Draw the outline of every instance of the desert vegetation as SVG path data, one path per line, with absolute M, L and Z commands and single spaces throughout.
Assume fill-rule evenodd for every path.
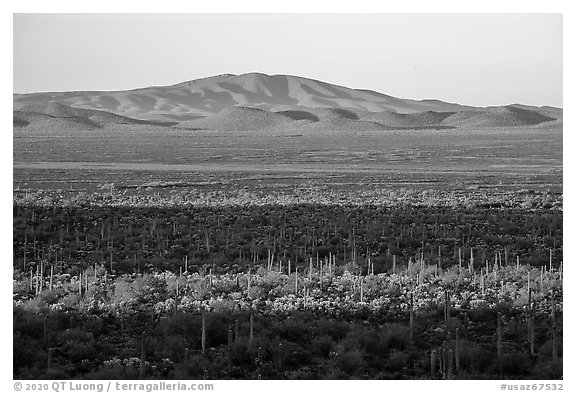
M 14 201 L 14 378 L 212 378 L 216 379 L 421 378 L 560 378 L 562 374 L 562 204 L 556 195 L 521 191 L 495 201 L 472 194 L 451 200 L 447 195 L 422 192 L 388 194 L 369 205 L 329 201 L 297 204 L 273 194 L 259 199 L 252 195 L 202 198 L 178 199 L 172 194 L 137 201 L 113 185 L 106 185 L 100 194 L 16 193 Z

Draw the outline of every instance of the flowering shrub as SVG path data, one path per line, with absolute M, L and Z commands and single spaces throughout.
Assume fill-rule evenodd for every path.
M 213 311 L 221 313 L 252 310 L 267 314 L 283 314 L 298 310 L 307 310 L 331 316 L 368 310 L 375 312 L 405 312 L 409 310 L 411 297 L 413 302 L 413 310 L 429 310 L 444 306 L 446 293 L 453 309 L 493 308 L 505 304 L 515 308 L 528 307 L 527 281 L 522 282 L 522 276 L 527 277 L 529 268 L 502 267 L 495 272 L 484 273 L 482 285 L 479 278 L 473 279 L 467 270 L 457 268 L 439 272 L 424 265 L 416 276 L 407 270 L 398 274 L 357 275 L 348 272 L 338 275 L 326 274 L 321 277 L 315 271 L 311 281 L 307 275 L 299 274 L 298 293 L 295 285 L 296 275 L 261 270 L 250 275 L 250 291 L 245 273 L 213 275 L 209 278 L 198 273 L 188 274 L 179 277 L 170 272 L 159 272 L 136 276 L 125 275 L 103 283 L 102 277 L 90 283 L 85 295 L 79 295 L 76 290 L 78 279 L 73 277 L 60 276 L 60 285 L 51 291 L 41 291 L 35 299 L 25 300 L 21 292 L 26 292 L 26 285 L 16 279 L 14 283 L 14 304 L 40 311 L 44 306 L 54 310 L 81 310 L 89 315 L 106 313 L 129 316 L 148 311 L 160 317 L 178 310 L 190 312 Z M 548 313 L 553 304 L 559 312 L 562 308 L 562 284 L 559 273 L 546 271 L 541 280 L 532 279 L 531 307 Z M 177 295 L 173 287 L 176 280 L 182 283 Z M 535 268 L 530 277 L 537 277 Z

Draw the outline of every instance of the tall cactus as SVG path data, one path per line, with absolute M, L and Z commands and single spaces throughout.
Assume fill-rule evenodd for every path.
M 444 292 L 444 296 L 445 300 L 444 305 L 444 313 L 445 327 L 445 331 L 448 332 L 448 328 L 449 328 L 448 324 L 450 316 L 450 299 L 449 294 L 447 289 L 445 289 Z
M 201 350 L 203 355 L 205 354 L 206 350 L 206 315 L 204 310 L 202 313 L 202 322 L 201 341 Z
M 252 314 L 250 314 L 249 321 L 249 344 L 250 346 L 253 344 L 254 336 L 254 315 Z
M 52 361 L 54 348 L 48 348 L 47 359 L 47 370 L 50 370 L 52 367 Z
M 250 294 L 251 288 L 251 272 L 252 271 L 248 270 L 247 285 L 247 292 L 248 298 L 251 298 L 251 292 Z
M 552 324 L 551 328 L 552 340 L 552 360 L 555 365 L 558 361 L 557 344 L 556 331 L 556 327 L 557 321 L 556 323 L 555 302 L 553 296 L 551 300 L 552 304 L 551 306 L 552 314 L 551 312 Z
M 456 373 L 458 374 L 460 371 L 460 345 L 459 328 L 456 328 L 455 337 L 455 348 L 454 352 L 455 356 L 455 361 Z
M 39 274 L 39 265 L 37 265 L 36 268 L 35 285 L 35 291 L 36 295 L 38 295 L 40 291 L 39 288 L 39 283 L 40 279 Z
M 447 366 L 446 379 L 453 379 L 453 361 L 454 357 L 453 352 L 451 349 L 447 349 L 446 353 L 447 361 Z
M 297 296 L 298 292 L 298 267 L 296 267 L 295 270 L 295 293 Z
M 502 317 L 501 312 L 498 312 L 497 317 L 497 354 L 498 366 L 501 374 L 502 370 L 502 359 L 503 355 L 502 350 Z
M 142 332 L 141 339 L 141 349 L 140 362 L 139 375 L 139 379 L 145 379 L 146 371 L 145 356 L 145 336 L 146 336 L 145 332 Z
M 409 326 L 410 344 L 413 345 L 414 341 L 414 310 L 413 297 L 413 293 L 410 293 L 410 300 L 409 321 Z
M 445 345 L 445 340 L 443 344 L 440 348 L 439 351 L 439 369 L 440 377 L 445 380 L 446 374 L 446 369 L 445 354 L 446 350 Z
M 528 291 L 528 328 L 530 348 L 530 353 L 532 356 L 535 355 L 535 337 L 534 320 L 532 306 L 532 291 L 530 288 Z

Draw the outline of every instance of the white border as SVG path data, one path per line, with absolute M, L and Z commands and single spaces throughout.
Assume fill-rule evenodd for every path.
M 574 77 L 573 72 L 576 68 L 573 58 L 574 40 L 570 37 L 576 37 L 574 15 L 568 1 L 518 1 L 490 0 L 471 2 L 452 0 L 422 0 L 385 3 L 365 0 L 347 1 L 314 2 L 310 0 L 296 0 L 274 3 L 264 0 L 220 0 L 216 2 L 182 1 L 135 1 L 101 0 L 89 3 L 76 0 L 60 0 L 56 1 L 28 0 L 2 3 L 1 37 L 4 51 L 12 53 L 13 13 L 186 13 L 405 13 L 438 13 L 442 12 L 453 13 L 564 13 L 564 131 L 564 186 L 565 206 L 564 255 L 566 277 L 573 281 L 573 269 L 567 256 L 574 255 L 574 231 L 571 227 L 576 222 L 572 175 L 574 164 L 571 148 L 575 146 L 572 114 Z M 229 391 L 233 389 L 245 389 L 253 392 L 274 389 L 289 391 L 295 388 L 316 389 L 328 389 L 333 392 L 348 391 L 360 388 L 373 390 L 390 389 L 410 389 L 427 391 L 460 392 L 498 392 L 501 381 L 344 381 L 272 382 L 268 381 L 252 382 L 217 381 L 218 391 Z M 3 279 L 2 311 L 11 320 L 1 325 L 5 343 L 12 334 L 12 322 L 11 285 L 7 282 L 11 276 L 12 238 L 11 210 L 12 202 L 12 126 L 9 113 L 5 113 L 2 137 L 2 176 L 3 184 L 1 217 L 4 217 L 0 245 L 6 257 L 1 266 Z M 574 293 L 569 284 L 565 289 L 565 301 L 564 332 L 570 332 L 574 325 L 571 318 L 574 314 Z M 2 361 L 2 380 L 9 391 L 13 391 L 12 376 L 12 349 L 6 347 Z M 13 76 L 12 63 L 5 58 L 3 62 L 3 108 L 10 108 L 12 104 L 8 96 L 9 79 Z M 574 340 L 570 334 L 564 334 L 565 371 L 572 369 L 570 355 L 574 346 Z M 575 378 L 568 373 L 563 382 L 565 391 L 573 391 Z M 523 381 L 505 381 L 511 383 L 520 383 Z M 542 381 L 525 381 L 530 384 Z

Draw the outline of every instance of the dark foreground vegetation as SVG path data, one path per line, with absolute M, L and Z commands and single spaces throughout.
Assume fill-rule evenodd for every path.
M 140 311 L 127 321 L 110 314 L 53 311 L 45 313 L 36 313 L 21 307 L 14 308 L 14 379 L 56 379 L 61 378 L 126 379 L 149 378 L 176 379 L 320 379 L 324 378 L 405 379 L 453 378 L 458 379 L 558 379 L 562 377 L 561 312 L 553 318 L 549 315 L 534 314 L 534 339 L 532 352 L 528 327 L 531 322 L 523 311 L 504 306 L 452 311 L 446 323 L 441 308 L 425 310 L 414 313 L 375 312 L 352 313 L 335 318 L 315 311 L 300 310 L 265 316 L 251 312 L 205 312 L 205 350 L 202 351 L 202 314 L 179 311 L 161 317 Z

